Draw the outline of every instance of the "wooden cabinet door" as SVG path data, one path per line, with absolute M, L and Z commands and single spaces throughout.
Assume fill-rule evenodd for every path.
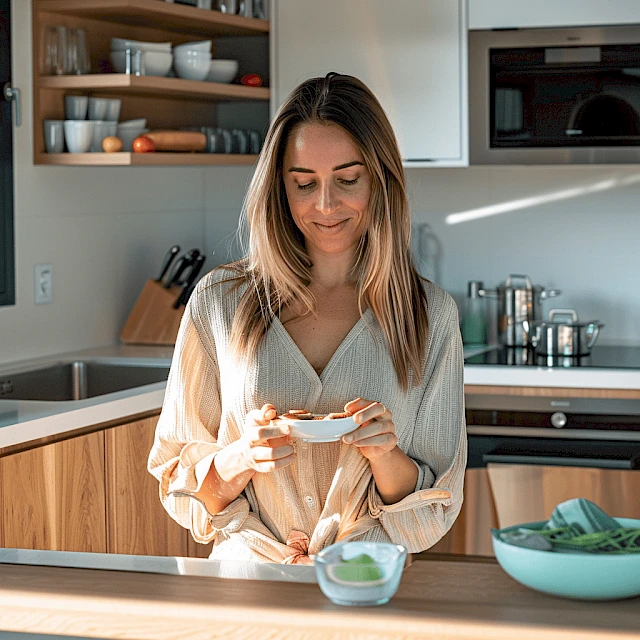
M 490 529 L 498 526 L 497 516 L 487 472 L 483 467 L 475 469 L 467 469 L 465 473 L 464 500 L 461 511 L 452 528 L 442 539 L 426 552 L 430 553 L 441 553 L 471 555 L 493 556 L 493 552 Z
M 386 0 L 371 0 L 361 3 L 327 0 L 313 3 L 296 0 L 278 0 L 274 5 L 271 36 L 275 38 L 275 81 L 272 85 L 272 106 L 274 112 L 302 80 L 334 71 L 358 77 L 374 92 L 388 116 L 396 134 L 402 158 L 407 166 L 468 166 L 467 99 L 467 0 L 405 0 L 399 3 Z M 322 36 L 310 37 L 311 32 Z
M 158 417 L 156 416 L 105 430 L 108 553 L 171 556 L 187 556 L 187 537 L 189 532 L 172 520 L 161 504 L 158 492 L 158 482 L 147 470 L 147 459 L 152 446 Z
M 521 523 L 548 520 L 557 504 L 572 499 L 582 497 L 595 503 L 611 517 L 640 518 L 640 470 L 623 470 L 592 468 L 506 464 L 488 464 L 487 470 L 497 512 L 499 527 L 502 528 Z
M 2 528 L 2 547 L 91 552 L 106 552 L 106 533 L 104 479 L 104 437 L 101 431 L 0 458 L 0 524 Z

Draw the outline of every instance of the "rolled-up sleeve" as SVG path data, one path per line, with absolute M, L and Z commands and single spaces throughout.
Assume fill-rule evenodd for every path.
M 409 552 L 420 552 L 436 544 L 453 525 L 462 507 L 464 477 L 467 455 L 467 442 L 464 403 L 463 352 L 459 329 L 457 308 L 452 298 L 447 295 L 440 316 L 432 326 L 433 335 L 423 386 L 424 390 L 417 415 L 413 434 L 407 454 L 419 468 L 418 483 L 414 492 L 395 504 L 385 504 L 376 489 L 375 480 L 371 481 L 368 494 L 369 515 L 378 519 L 391 541 L 407 546 Z
M 156 430 L 154 442 L 148 458 L 148 470 L 159 482 L 160 500 L 171 517 L 190 531 L 197 542 L 208 543 L 227 529 L 236 530 L 246 518 L 248 504 L 244 497 L 238 498 L 222 512 L 213 516 L 207 512 L 202 501 L 192 496 L 200 490 L 216 454 L 222 448 L 217 441 L 221 417 L 221 406 L 219 374 L 215 344 L 207 327 L 208 319 L 205 310 L 198 305 L 198 288 L 190 298 L 184 313 L 178 334 L 161 413 Z

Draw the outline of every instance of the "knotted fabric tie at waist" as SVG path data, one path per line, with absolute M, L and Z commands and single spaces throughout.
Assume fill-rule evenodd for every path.
M 296 530 L 291 530 L 288 538 L 286 544 L 294 553 L 283 560 L 281 564 L 297 564 L 312 565 L 314 561 L 309 557 L 308 552 L 310 541 L 309 537 L 303 532 Z

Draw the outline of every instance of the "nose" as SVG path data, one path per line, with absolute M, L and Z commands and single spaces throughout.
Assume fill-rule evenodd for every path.
M 321 184 L 318 193 L 318 197 L 315 206 L 316 209 L 324 215 L 329 215 L 335 211 L 336 211 L 339 205 L 339 201 L 334 188 L 331 182 L 328 181 Z

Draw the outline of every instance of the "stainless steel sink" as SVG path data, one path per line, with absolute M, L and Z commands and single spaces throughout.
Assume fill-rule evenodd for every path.
M 61 363 L 9 374 L 0 374 L 0 400 L 65 401 L 80 400 L 138 387 L 167 380 L 169 369 L 168 365 L 108 363 L 85 361 L 74 361 Z

